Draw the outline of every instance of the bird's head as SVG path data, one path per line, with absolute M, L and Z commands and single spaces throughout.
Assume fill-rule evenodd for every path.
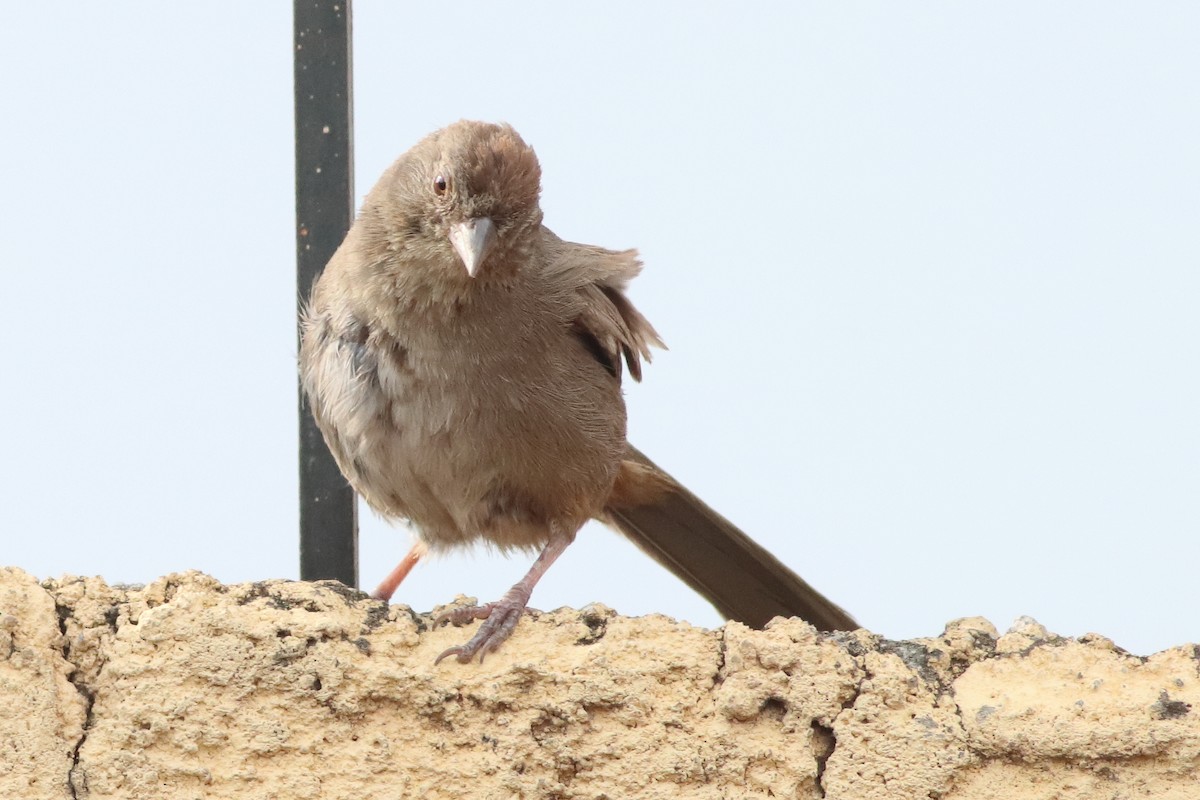
M 389 181 L 386 223 L 403 239 L 398 245 L 427 264 L 455 270 L 473 280 L 485 274 L 500 276 L 518 269 L 537 242 L 542 216 L 538 201 L 540 190 L 540 167 L 534 152 L 510 126 L 468 121 L 461 121 L 435 132 L 417 144 L 399 160 L 385 181 Z

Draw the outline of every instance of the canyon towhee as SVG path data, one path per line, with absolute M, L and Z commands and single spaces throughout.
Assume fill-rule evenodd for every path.
M 420 554 L 486 539 L 504 551 L 541 549 L 529 573 L 497 602 L 443 615 L 456 624 L 479 618 L 484 622 L 469 642 L 441 653 L 465 662 L 494 650 L 512 633 L 538 580 L 591 517 L 611 524 L 712 602 L 726 616 L 760 627 L 775 615 L 802 617 L 823 630 L 855 628 L 852 619 L 627 443 L 622 373 L 638 379 L 660 337 L 625 295 L 626 285 L 642 268 L 635 253 L 565 242 L 541 224 L 540 167 L 534 152 L 510 126 L 463 121 L 427 136 L 393 164 L 369 193 L 349 233 L 317 281 L 302 319 L 301 376 L 313 413 L 342 472 L 373 509 L 387 518 L 406 518 L 414 524 L 421 541 L 376 594 L 386 599 Z

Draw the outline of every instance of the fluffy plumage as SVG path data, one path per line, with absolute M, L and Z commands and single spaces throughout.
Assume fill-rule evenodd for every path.
M 642 269 L 635 253 L 564 242 L 541 224 L 540 167 L 532 149 L 508 126 L 462 121 L 425 138 L 391 165 L 368 195 L 355 223 L 315 286 L 302 322 L 301 377 L 316 419 L 342 471 L 369 505 L 384 516 L 411 519 L 425 547 L 436 550 L 484 539 L 502 548 L 545 548 L 529 575 L 500 602 L 456 617 L 488 619 L 470 643 L 451 651 L 464 661 L 495 648 L 511 632 L 538 578 L 589 518 L 605 519 L 628 533 L 652 555 L 682 575 L 687 547 L 655 547 L 655 527 L 676 540 L 690 532 L 637 510 L 702 504 L 626 444 L 621 379 L 625 369 L 635 380 L 660 338 L 624 294 L 627 284 Z M 765 568 L 793 583 L 800 580 L 772 558 Z M 832 627 L 848 627 L 852 621 L 844 615 L 823 619 Z M 713 520 L 716 540 L 731 540 Z

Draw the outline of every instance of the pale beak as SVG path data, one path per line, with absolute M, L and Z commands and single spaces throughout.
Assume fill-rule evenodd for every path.
M 495 225 L 489 217 L 479 217 L 451 224 L 449 240 L 461 259 L 469 275 L 474 277 L 490 251 L 496 239 Z

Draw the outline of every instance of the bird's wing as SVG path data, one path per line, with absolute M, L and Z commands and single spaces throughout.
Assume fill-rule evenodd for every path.
M 622 358 L 634 380 L 641 380 L 641 360 L 651 361 L 651 347 L 666 348 L 652 325 L 633 305 L 624 293 L 628 282 L 640 272 L 642 266 L 635 250 L 616 251 L 563 241 L 547 231 L 547 275 L 558 285 L 566 287 L 572 295 L 572 329 L 596 359 L 616 378 L 620 379 Z

